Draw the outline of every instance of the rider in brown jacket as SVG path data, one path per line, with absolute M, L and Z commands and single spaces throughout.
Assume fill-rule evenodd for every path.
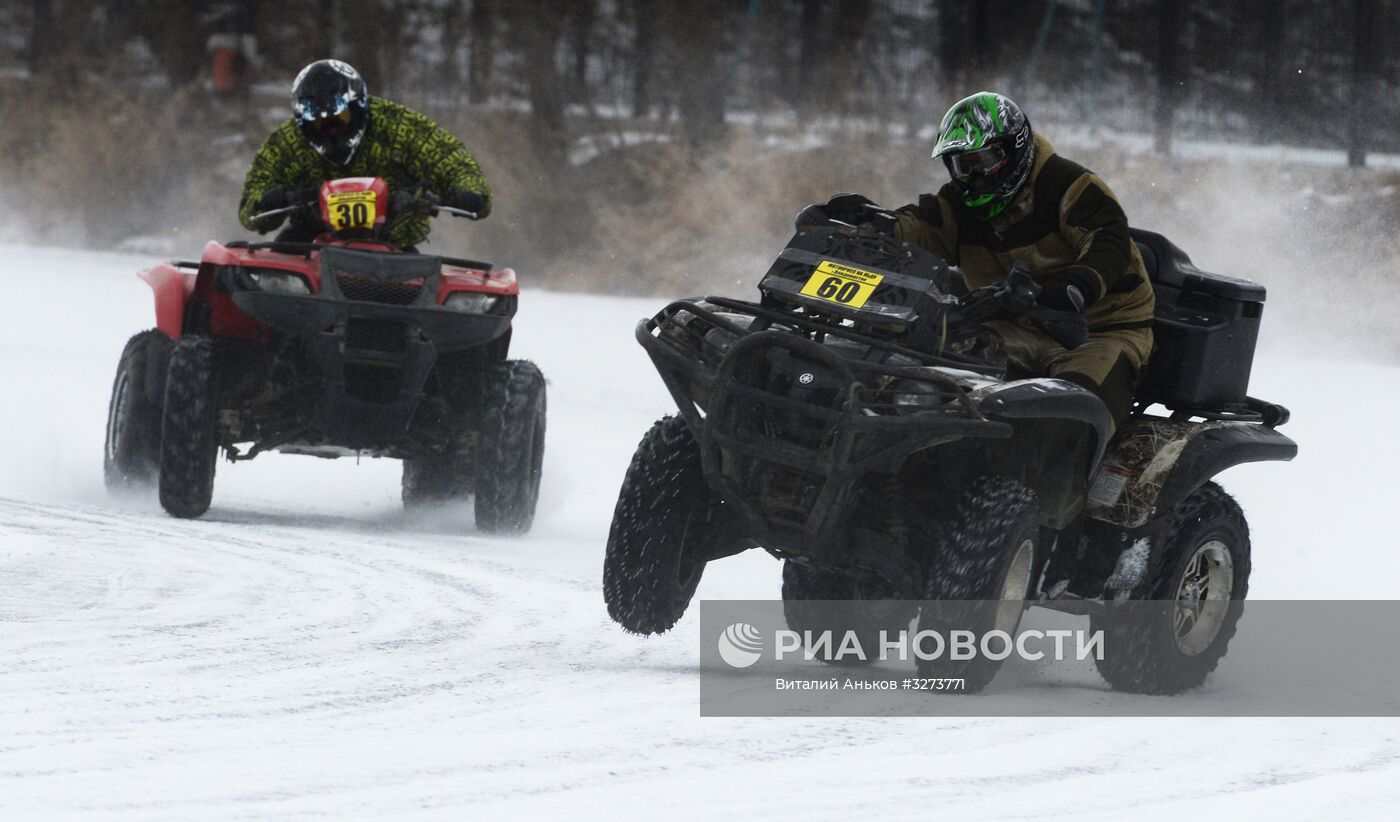
M 952 179 L 937 192 L 893 212 L 895 234 L 959 266 L 970 289 L 1003 280 L 1016 262 L 1024 263 L 1042 289 L 1040 302 L 1053 308 L 1084 312 L 1090 331 L 1087 343 L 1068 350 L 1027 320 L 1010 316 L 989 323 L 999 339 L 1001 355 L 1019 376 L 1050 376 L 1078 383 L 1102 398 L 1119 426 L 1131 411 L 1132 391 L 1152 349 L 1153 292 L 1140 255 L 1130 237 L 1127 217 L 1108 186 L 1092 172 L 1056 154 L 1048 140 L 1034 133 L 1018 106 L 1003 95 L 985 92 L 970 96 L 952 107 L 942 121 L 933 156 L 943 160 Z M 827 215 L 861 222 L 877 206 L 861 197 L 842 195 L 827 203 Z

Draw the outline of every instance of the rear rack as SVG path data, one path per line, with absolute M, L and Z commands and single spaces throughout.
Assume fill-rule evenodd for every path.
M 1291 413 L 1287 407 L 1247 396 L 1244 408 L 1181 408 L 1166 406 L 1171 412 L 1170 417 L 1173 421 L 1182 422 L 1197 418 L 1208 421 L 1228 421 L 1260 423 L 1271 429 L 1285 424 L 1291 419 Z M 1137 404 L 1134 416 L 1145 417 L 1145 412 L 1151 402 Z

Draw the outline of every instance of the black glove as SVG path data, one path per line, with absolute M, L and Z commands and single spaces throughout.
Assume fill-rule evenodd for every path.
M 795 220 L 795 227 L 799 230 L 809 226 L 828 226 L 834 221 L 848 224 L 886 234 L 893 234 L 897 221 L 893 214 L 879 206 L 863 195 L 845 193 L 836 195 L 824 203 L 809 205 L 801 211 Z
M 310 189 L 279 186 L 274 186 L 265 191 L 258 201 L 257 206 L 257 212 L 263 212 L 295 206 L 308 204 L 318 199 L 319 189 Z
M 1087 320 L 1081 311 L 1084 305 L 1083 294 L 1093 294 L 1092 275 L 1084 269 L 1071 269 L 1068 275 L 1055 283 L 1041 288 L 1036 284 L 1027 266 L 1018 260 L 1013 266 L 1004 283 L 1002 304 L 1014 312 L 1024 316 L 1066 349 L 1074 349 L 1085 343 L 1089 336 Z
M 1055 309 L 1041 303 L 1024 311 L 1025 316 L 1055 341 L 1067 349 L 1074 349 L 1085 343 L 1089 337 L 1087 318 L 1080 311 L 1064 311 Z
M 255 206 L 255 213 L 261 213 L 280 210 L 295 206 L 313 204 L 319 197 L 319 189 L 309 189 L 275 186 L 265 191 Z M 260 233 L 266 233 L 280 226 L 288 216 L 286 212 L 256 221 L 254 228 Z M 308 215 L 298 212 L 292 212 L 293 222 L 304 222 L 319 223 L 319 220 L 310 220 Z
M 419 187 L 408 187 L 394 192 L 390 199 L 390 212 L 398 218 L 407 217 L 426 217 L 432 215 L 435 209 L 440 203 L 440 199 L 425 188 Z
M 280 186 L 274 186 L 264 192 L 257 202 L 255 210 L 259 213 L 280 209 L 287 206 L 287 189 Z
M 1062 311 L 1082 312 L 1087 306 L 1093 303 L 1096 296 L 1096 287 L 1094 275 L 1084 268 L 1071 268 L 1058 280 L 1042 288 L 1039 299 L 1040 304 Z
M 443 205 L 475 214 L 480 218 L 485 212 L 488 206 L 486 198 L 477 192 L 462 190 L 450 195 L 443 200 Z

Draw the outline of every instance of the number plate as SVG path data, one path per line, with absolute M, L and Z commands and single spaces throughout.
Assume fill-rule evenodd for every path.
M 372 191 L 358 191 L 356 192 L 332 193 L 327 195 L 327 208 L 332 229 L 336 231 L 342 231 L 346 229 L 368 229 L 373 227 L 376 219 L 376 194 Z
M 883 279 L 882 275 L 827 260 L 821 263 L 799 292 L 804 295 L 855 308 L 863 307 Z

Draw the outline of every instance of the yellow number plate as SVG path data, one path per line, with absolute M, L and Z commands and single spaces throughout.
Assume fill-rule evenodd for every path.
M 376 219 L 376 194 L 370 190 L 358 192 L 332 193 L 327 195 L 327 206 L 332 229 L 339 231 L 347 229 L 368 229 L 373 227 Z
M 855 308 L 863 306 L 883 279 L 882 275 L 827 260 L 820 264 L 801 290 L 801 294 Z

